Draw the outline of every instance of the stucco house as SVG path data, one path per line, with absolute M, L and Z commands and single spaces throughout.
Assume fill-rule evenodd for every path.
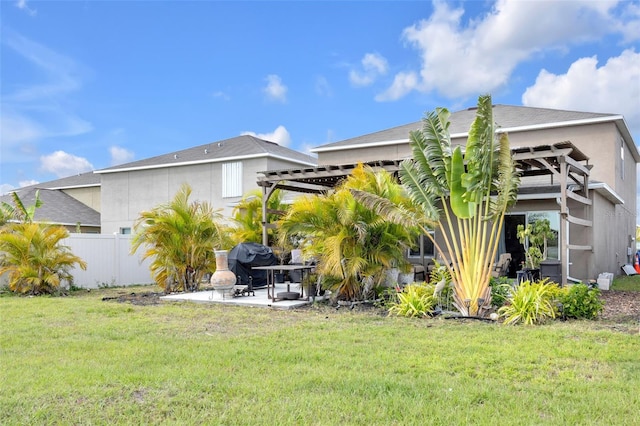
M 557 238 L 550 242 L 549 258 L 559 260 L 561 282 L 584 281 L 595 278 L 602 272 L 620 273 L 620 266 L 632 262 L 635 249 L 637 166 L 640 155 L 622 115 L 546 109 L 519 106 L 495 105 L 493 113 L 500 132 L 508 133 L 512 150 L 522 176 L 522 181 L 517 202 L 507 217 L 499 251 L 513 254 L 512 270 L 518 267 L 524 251 L 516 236 L 517 224 L 525 224 L 543 218 L 549 219 Z M 316 147 L 312 151 L 318 154 L 318 167 L 264 172 L 257 181 L 263 188 L 264 200 L 277 187 L 300 187 L 300 192 L 321 192 L 334 185 L 347 175 L 360 162 L 393 172 L 397 171 L 399 162 L 410 157 L 409 132 L 421 128 L 420 121 Z M 452 113 L 450 131 L 453 145 L 464 145 L 477 108 L 470 108 Z M 412 261 L 423 264 L 435 256 L 433 245 L 424 237 L 419 240 L 419 248 L 407 254 Z
M 191 199 L 208 201 L 226 217 L 231 217 L 233 208 L 246 192 L 257 188 L 256 179 L 258 171 L 316 165 L 316 158 L 262 139 L 248 135 L 243 135 L 158 156 L 103 169 L 94 172 L 101 178 L 101 228 L 103 233 L 130 233 L 134 223 L 141 211 L 150 209 L 173 198 L 183 183 L 188 183 L 192 189 Z

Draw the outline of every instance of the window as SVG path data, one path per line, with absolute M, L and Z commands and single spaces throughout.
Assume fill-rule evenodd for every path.
M 121 227 L 119 233 L 122 235 L 130 235 L 131 233 L 131 228 L 129 227 Z
M 415 247 L 410 249 L 409 248 L 408 257 L 411 258 L 434 257 L 435 253 L 434 245 L 431 239 L 424 235 L 419 235 L 416 240 Z M 433 238 L 433 231 L 431 235 Z
M 237 197 L 242 197 L 242 162 L 222 163 L 222 198 Z
M 549 223 L 551 234 L 547 239 L 547 258 L 556 260 L 560 259 L 559 245 L 560 223 L 560 216 L 558 212 L 548 211 L 542 211 L 540 212 L 531 212 L 527 214 L 527 223 L 533 225 L 536 221 L 545 219 L 549 221 Z
M 625 173 L 624 154 L 624 140 L 620 138 L 620 168 L 621 178 L 623 181 L 625 177 Z

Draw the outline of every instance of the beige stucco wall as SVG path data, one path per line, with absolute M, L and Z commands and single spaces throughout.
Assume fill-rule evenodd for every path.
M 74 198 L 93 209 L 100 212 L 101 208 L 101 190 L 100 186 L 94 186 L 90 187 L 85 187 L 65 189 L 62 191 Z
M 101 220 L 103 233 L 120 232 L 120 228 L 132 228 L 141 211 L 150 209 L 160 204 L 170 201 L 184 183 L 188 183 L 192 189 L 190 200 L 210 201 L 214 208 L 221 209 L 221 214 L 228 220 L 232 215 L 233 207 L 242 197 L 222 197 L 222 162 L 211 163 L 143 170 L 129 171 L 102 174 L 102 205 Z M 242 194 L 257 188 L 257 172 L 275 168 L 285 169 L 295 167 L 296 163 L 262 157 L 243 160 L 243 171 Z
M 380 160 L 399 160 L 411 157 L 411 151 L 409 143 L 404 144 L 370 147 L 355 149 L 350 149 L 338 151 L 332 151 L 319 153 L 318 158 L 319 165 L 330 165 L 353 164 L 359 162 L 364 162 Z

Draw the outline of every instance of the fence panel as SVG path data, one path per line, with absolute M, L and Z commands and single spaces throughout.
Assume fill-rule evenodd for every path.
M 149 260 L 142 261 L 140 252 L 130 255 L 131 236 L 118 234 L 70 234 L 69 238 L 63 239 L 62 244 L 69 246 L 73 254 L 84 260 L 87 264 L 87 269 L 75 268 L 71 271 L 74 277 L 74 285 L 85 288 L 96 288 L 103 286 L 145 284 L 153 283 L 149 268 Z

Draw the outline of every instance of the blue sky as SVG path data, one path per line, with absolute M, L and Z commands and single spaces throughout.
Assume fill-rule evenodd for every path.
M 636 142 L 640 143 L 640 1 L 517 1 L 272 2 L 46 1 L 0 1 L 0 79 L 1 111 L 0 192 L 23 186 L 233 137 L 249 132 L 301 151 L 332 142 L 419 120 L 425 112 L 440 106 L 455 110 L 475 105 L 478 94 L 491 93 L 495 103 L 623 114 Z

